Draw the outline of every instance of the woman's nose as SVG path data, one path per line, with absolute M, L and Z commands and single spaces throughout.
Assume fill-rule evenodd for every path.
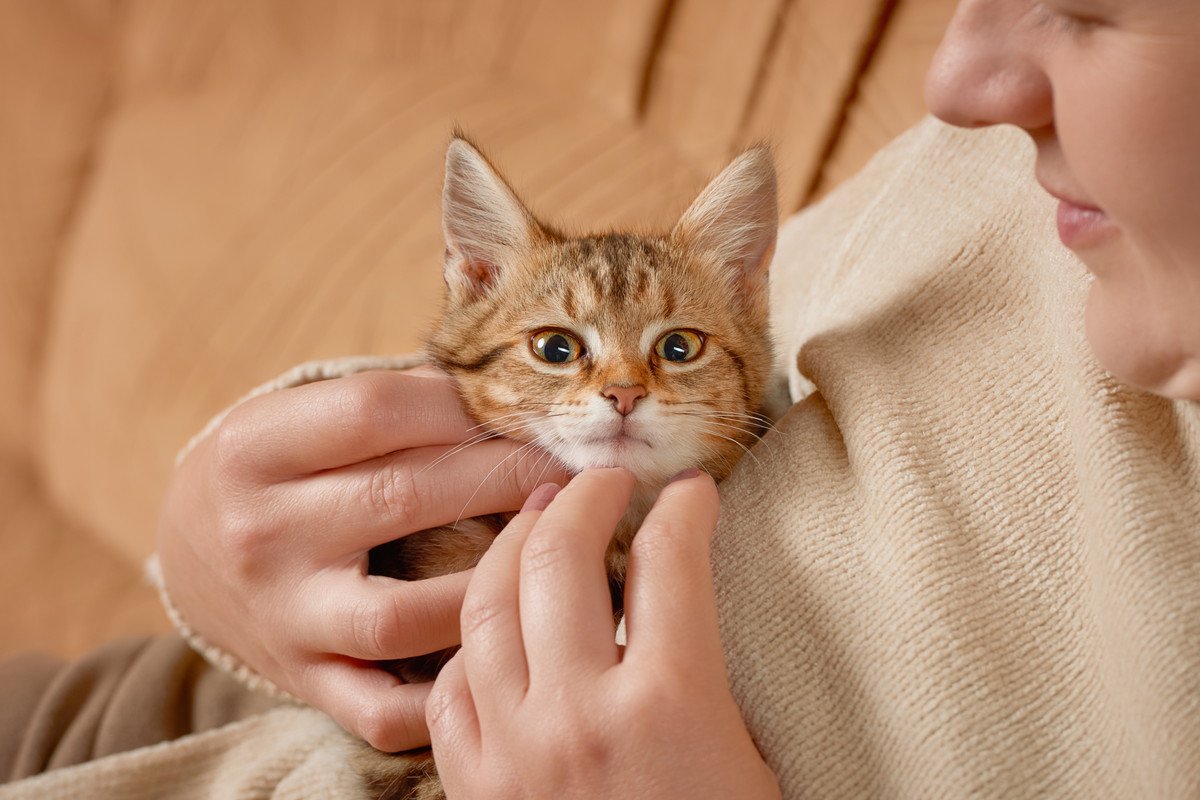
M 980 127 L 998 124 L 1013 124 L 1032 131 L 1053 125 L 1053 96 L 1050 82 L 1040 63 L 1041 26 L 1030 16 L 1028 0 L 962 0 L 927 73 L 925 89 L 927 105 L 931 113 L 948 123 L 963 127 Z

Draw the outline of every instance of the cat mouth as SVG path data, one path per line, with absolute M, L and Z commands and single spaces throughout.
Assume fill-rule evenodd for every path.
M 625 449 L 637 446 L 643 446 L 649 448 L 654 447 L 651 443 L 643 439 L 624 433 L 619 433 L 614 435 L 602 436 L 584 440 L 583 444 L 595 446 L 598 445 L 606 445 L 620 449 Z

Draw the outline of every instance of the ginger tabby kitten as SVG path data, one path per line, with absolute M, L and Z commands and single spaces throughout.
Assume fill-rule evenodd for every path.
M 762 409 L 771 362 L 766 279 L 777 232 L 776 176 L 767 150 L 759 146 L 740 155 L 705 188 L 667 235 L 616 232 L 570 237 L 535 219 L 488 160 L 464 137 L 456 135 L 448 147 L 443 198 L 446 297 L 441 318 L 427 344 L 428 359 L 455 378 L 466 410 L 480 423 L 480 439 L 500 435 L 529 444 L 515 456 L 523 459 L 537 446 L 573 471 L 602 466 L 623 466 L 638 479 L 634 498 L 609 547 L 607 562 L 615 613 L 619 615 L 629 543 L 661 488 L 678 472 L 696 466 L 723 480 L 764 428 Z M 473 567 L 510 516 L 496 515 L 412 535 L 371 551 L 371 572 L 411 581 Z M 429 750 L 390 755 L 364 747 L 356 763 L 371 789 L 381 797 L 431 800 L 444 797 Z M 385 664 L 402 681 L 431 681 L 452 650 Z

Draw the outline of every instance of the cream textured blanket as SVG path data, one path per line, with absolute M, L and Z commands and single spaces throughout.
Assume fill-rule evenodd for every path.
M 751 729 L 790 798 L 903 797 L 1200 797 L 1200 404 L 1166 401 L 1119 386 L 1094 364 L 1080 330 L 1086 273 L 1054 238 L 1051 204 L 1031 181 L 1032 150 L 1016 132 L 961 133 L 929 121 L 893 144 L 850 184 L 785 226 L 773 271 L 774 316 L 797 403 L 723 488 L 725 500 L 714 560 L 732 683 Z M 59 771 L 0 790 L 0 799 L 112 795 L 135 798 L 355 796 L 331 723 L 310 709 L 282 708 L 229 727 Z

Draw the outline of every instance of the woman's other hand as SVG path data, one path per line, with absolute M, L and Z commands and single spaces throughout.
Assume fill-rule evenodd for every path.
M 274 392 L 241 404 L 183 460 L 173 476 L 159 524 L 158 547 L 163 573 L 176 607 L 194 630 L 285 690 L 333 716 L 343 726 L 383 751 L 395 751 L 428 743 L 424 705 L 430 685 L 404 685 L 369 662 L 424 654 L 459 642 L 459 611 L 470 573 L 409 583 L 367 574 L 367 553 L 372 547 L 416 531 L 483 514 L 516 510 L 534 484 L 547 459 L 519 457 L 496 469 L 518 446 L 505 440 L 481 441 L 442 461 L 438 459 L 480 430 L 463 412 L 450 379 L 434 372 L 368 372 Z M 545 472 L 549 480 L 567 477 L 553 466 Z
M 621 469 L 584 471 L 543 510 L 555 487 L 539 487 L 475 569 L 462 609 L 463 648 L 440 673 L 426 707 L 438 768 L 449 798 L 552 798 L 577 797 L 700 798 L 704 797 L 779 798 L 778 783 L 754 746 L 729 691 L 719 636 L 708 549 L 718 512 L 718 496 L 708 475 L 681 476 L 665 488 L 633 543 L 625 592 L 627 644 L 623 651 L 616 645 L 604 561 L 605 549 L 628 502 L 634 480 Z

